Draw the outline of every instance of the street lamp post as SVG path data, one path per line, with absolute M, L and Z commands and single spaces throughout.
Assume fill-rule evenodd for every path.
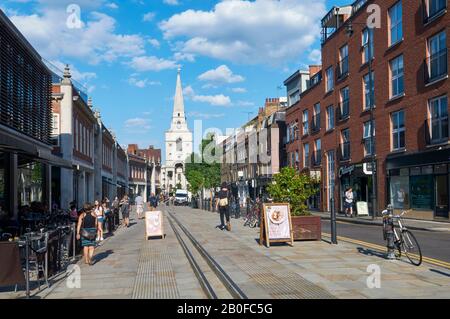
M 372 62 L 373 58 L 373 48 L 371 44 L 373 40 L 373 28 L 364 23 L 360 23 L 348 22 L 346 25 L 346 32 L 349 37 L 353 35 L 353 24 L 366 26 L 368 29 L 368 44 L 367 44 L 369 52 L 368 58 L 369 58 L 368 68 L 369 70 L 369 81 L 370 115 L 370 135 L 371 159 L 372 181 L 372 220 L 375 219 L 375 215 L 377 210 L 377 198 L 376 194 L 377 188 L 377 172 L 375 154 L 375 130 L 374 115 L 375 97 L 373 84 L 372 70 L 373 68 Z

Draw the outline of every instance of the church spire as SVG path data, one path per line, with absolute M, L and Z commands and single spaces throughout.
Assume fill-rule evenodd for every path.
M 174 119 L 175 117 L 179 118 L 180 117 L 184 118 L 185 117 L 184 112 L 184 106 L 183 93 L 181 81 L 181 77 L 180 72 L 181 74 L 181 69 L 179 66 L 178 70 L 176 86 L 176 90 L 174 100 L 174 106 L 173 115 Z

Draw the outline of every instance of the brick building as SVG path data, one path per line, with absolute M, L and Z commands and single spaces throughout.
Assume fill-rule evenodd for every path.
M 371 211 L 372 175 L 371 160 L 373 151 L 375 156 L 377 177 L 377 213 L 390 202 L 398 209 L 411 209 L 410 217 L 429 219 L 449 218 L 449 179 L 450 159 L 447 94 L 449 90 L 447 49 L 450 18 L 447 12 L 447 1 L 359 0 L 348 6 L 333 7 L 323 19 L 322 66 L 321 70 L 310 70 L 309 88 L 300 95 L 300 100 L 287 110 L 287 125 L 297 132 L 287 145 L 289 164 L 321 177 L 321 192 L 313 206 L 318 209 L 329 210 L 330 198 L 334 195 L 337 210 L 343 210 L 342 200 L 346 187 L 352 186 L 358 202 L 367 204 Z M 371 4 L 377 4 L 381 9 L 381 28 L 367 29 L 366 24 L 368 16 L 367 7 Z M 372 145 L 370 115 L 372 107 L 375 121 L 375 146 Z M 369 76 L 369 63 L 372 59 L 372 82 Z M 353 33 L 348 32 L 351 23 Z

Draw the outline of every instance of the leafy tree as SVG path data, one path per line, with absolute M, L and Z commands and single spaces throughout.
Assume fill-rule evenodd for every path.
M 291 215 L 296 216 L 308 215 L 306 202 L 308 198 L 316 194 L 318 190 L 316 184 L 309 175 L 302 173 L 298 174 L 294 168 L 290 167 L 284 167 L 279 174 L 274 175 L 273 182 L 269 185 L 267 189 L 274 202 L 289 203 L 291 208 Z

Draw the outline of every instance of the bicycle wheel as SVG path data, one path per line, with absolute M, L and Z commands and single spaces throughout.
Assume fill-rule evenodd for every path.
M 255 218 L 253 218 L 250 223 L 249 225 L 251 228 L 255 228 L 257 223 L 257 219 Z
M 402 244 L 403 250 L 405 253 L 407 257 L 413 265 L 418 266 L 422 263 L 422 255 L 420 247 L 414 235 L 408 230 L 404 230 L 402 233 L 403 241 L 402 239 Z

